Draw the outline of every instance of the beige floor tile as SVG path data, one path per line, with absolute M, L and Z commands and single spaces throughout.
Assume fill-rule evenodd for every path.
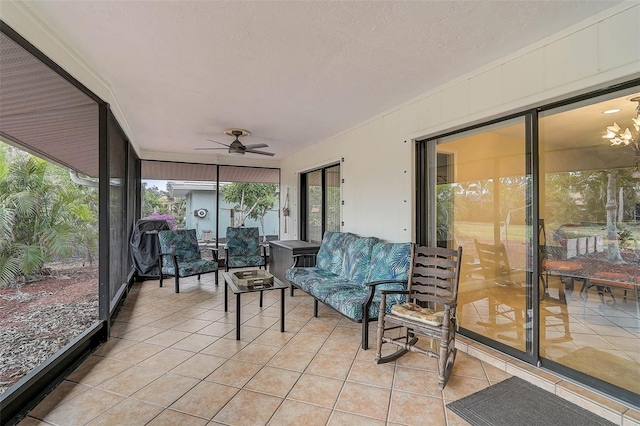
M 345 380 L 353 363 L 353 360 L 345 358 L 335 357 L 319 354 L 314 357 L 311 363 L 304 372 L 311 374 Z
M 486 376 L 489 380 L 491 384 L 495 384 L 504 380 L 512 376 L 504 371 L 497 368 L 487 363 L 482 362 L 482 365 L 485 372 Z M 455 369 L 455 363 L 454 366 Z
M 452 375 L 443 391 L 446 403 L 448 403 L 464 397 L 490 386 L 488 379 L 479 379 L 462 376 L 458 376 Z
M 37 419 L 42 419 L 51 411 L 59 405 L 66 402 L 91 389 L 91 387 L 77 383 L 75 383 L 65 380 L 59 385 L 36 406 L 29 414 L 31 416 Z
M 279 317 L 277 318 L 261 315 L 257 315 L 241 325 L 245 326 L 256 327 L 265 329 L 269 328 L 275 324 L 279 324 Z M 285 323 L 286 326 L 286 320 Z
M 317 353 L 326 341 L 326 337 L 321 337 L 315 336 L 308 334 L 297 334 L 287 343 L 286 348 L 310 352 Z
M 410 352 L 405 354 L 396 360 L 396 364 L 400 366 L 416 368 L 420 368 L 433 371 L 438 371 L 437 363 L 437 359 L 418 353 Z M 458 355 L 461 353 L 458 351 Z M 455 363 L 454 365 L 454 371 L 455 369 Z
M 191 335 L 191 333 L 170 329 L 172 330 L 166 330 L 144 341 L 146 343 L 167 347 L 168 347 L 182 340 Z
M 330 409 L 295 401 L 285 400 L 275 413 L 269 424 L 274 426 L 287 425 L 299 425 L 312 426 L 316 425 L 321 426 L 325 426 L 331 414 Z
M 441 398 L 432 398 L 404 392 L 393 391 L 391 398 L 391 402 L 389 412 L 389 422 L 410 425 L 440 426 L 446 424 L 443 402 Z
M 335 325 L 320 323 L 322 322 L 315 322 L 311 321 L 300 329 L 299 333 L 308 334 L 320 337 L 328 338 L 334 330 L 336 328 Z
M 265 425 L 281 403 L 282 399 L 274 396 L 242 390 L 227 404 L 224 407 L 212 420 L 228 425 L 237 425 L 241 426 L 248 425 Z
M 299 379 L 287 397 L 287 399 L 291 399 L 307 403 L 318 405 L 329 408 L 333 408 L 345 381 L 341 380 L 307 374 L 303 374 Z
M 257 364 L 264 365 L 278 352 L 278 348 L 276 347 L 251 343 L 238 352 L 238 353 L 232 357 L 237 360 L 255 363 Z
M 264 328 L 253 327 L 242 325 L 241 328 L 241 332 L 240 341 L 251 342 L 261 335 L 265 330 Z M 235 329 L 227 333 L 224 337 L 230 339 L 236 339 L 236 333 Z
M 226 313 L 221 310 L 214 310 L 212 309 L 194 318 L 197 319 L 209 321 L 217 321 L 225 317 Z
M 361 341 L 361 328 L 347 327 L 338 326 L 334 330 L 331 335 L 332 338 L 343 339 L 354 341 Z
M 278 328 L 278 330 L 267 329 L 254 340 L 255 343 L 273 346 L 282 347 L 291 340 L 295 335 L 294 333 L 286 332 L 280 332 Z
M 288 370 L 266 366 L 261 369 L 244 387 L 246 389 L 269 394 L 280 397 L 285 397 L 296 383 L 300 376 L 300 373 Z
M 485 378 L 486 376 L 485 371 L 482 366 L 482 363 L 477 359 L 470 356 L 465 353 L 458 351 L 452 372 L 452 375 L 464 376 L 478 378 Z
M 445 408 L 446 421 L 446 425 L 449 426 L 468 426 L 469 424 L 467 421 L 463 419 L 451 410 L 447 408 L 446 410 Z
M 18 426 L 46 426 L 49 424 L 37 419 L 36 419 L 32 417 L 25 417 L 25 418 L 21 420 L 18 424 Z
M 224 358 L 202 354 L 196 354 L 170 371 L 173 373 L 195 378 L 202 380 L 223 364 L 227 360 Z
M 307 321 L 300 321 L 290 318 L 287 313 L 285 320 L 285 332 L 295 333 L 299 332 L 299 330 L 307 324 Z M 281 324 L 277 323 L 270 327 L 271 331 L 272 330 L 280 331 L 280 325 Z
M 194 333 L 171 346 L 171 347 L 176 349 L 180 349 L 192 352 L 199 352 L 213 343 L 220 338 L 215 336 L 211 336 L 197 333 Z
M 329 426 L 385 426 L 385 421 L 356 415 L 351 413 L 347 413 L 339 411 L 334 410 L 327 424 Z
M 215 383 L 202 381 L 170 406 L 171 409 L 210 420 L 238 391 L 239 389 Z
M 134 364 L 137 364 L 163 350 L 165 348 L 162 346 L 154 345 L 145 342 L 141 342 L 115 354 L 111 358 Z
M 230 358 L 240 351 L 242 349 L 248 345 L 248 343 L 240 341 L 236 341 L 235 339 L 223 339 L 221 338 L 199 352 L 202 354 L 217 356 L 225 358 Z
M 131 364 L 115 360 L 109 358 L 105 358 L 101 361 L 84 369 L 77 370 L 70 374 L 66 379 L 72 382 L 80 383 L 91 386 L 95 386 L 113 377 L 131 367 Z
M 269 361 L 267 365 L 280 368 L 288 369 L 301 372 L 304 371 L 315 356 L 315 354 L 310 352 L 298 351 L 298 350 L 283 348 Z
M 184 322 L 173 327 L 172 329 L 175 330 L 187 332 L 194 333 L 203 328 L 212 324 L 212 321 L 209 321 L 200 319 L 196 319 L 192 318 Z M 205 309 L 202 313 L 207 312 Z
M 409 392 L 428 396 L 442 398 L 442 391 L 438 389 L 438 382 L 439 380 L 437 372 L 412 368 L 397 366 L 394 379 L 394 390 Z
M 346 382 L 337 402 L 335 409 L 355 414 L 378 419 L 385 420 L 387 416 L 391 390 L 354 383 Z
M 140 400 L 165 407 L 169 406 L 200 382 L 198 379 L 170 373 L 163 375 L 134 394 L 133 397 Z
M 98 385 L 99 388 L 120 395 L 129 396 L 136 392 L 155 380 L 164 373 L 161 371 L 138 365 L 128 369 L 108 380 Z
M 242 387 L 249 381 L 255 376 L 255 374 L 263 367 L 257 364 L 233 360 L 229 360 L 208 376 L 205 380 L 236 387 Z
M 123 334 L 121 336 L 122 339 L 130 340 L 139 342 L 143 341 L 164 331 L 166 331 L 162 328 L 145 325 Z
M 125 399 L 124 397 L 117 395 L 98 389 L 90 389 L 74 398 L 57 406 L 47 414 L 42 420 L 53 424 L 74 426 L 75 425 L 83 425 L 89 422 Z
M 89 423 L 90 426 L 110 426 L 118 424 L 127 425 L 140 424 L 144 424 L 156 417 L 164 409 L 162 407 L 134 399 L 129 398 L 116 405 Z
M 395 366 L 391 364 L 377 364 L 370 362 L 355 360 L 353 364 L 347 378 L 348 381 L 360 383 L 387 388 L 391 388 L 394 376 Z
M 194 355 L 193 352 L 171 348 L 167 348 L 141 362 L 139 365 L 162 371 L 169 371 L 185 361 Z
M 212 336 L 221 337 L 226 335 L 230 332 L 235 330 L 235 322 L 231 323 L 217 322 L 213 322 L 213 323 L 199 330 L 198 333 Z
M 319 353 L 324 355 L 335 356 L 353 359 L 356 355 L 360 346 L 360 341 L 350 341 L 342 339 L 328 338 L 319 351 Z M 369 350 L 374 352 L 374 350 Z
M 165 410 L 146 425 L 151 426 L 203 426 L 207 424 L 207 420 L 202 418 L 197 417 L 172 410 Z
M 93 353 L 93 355 L 98 356 L 107 357 L 128 348 L 129 347 L 134 345 L 137 343 L 135 341 L 122 339 L 112 337 L 109 341 L 105 342 L 97 349 Z

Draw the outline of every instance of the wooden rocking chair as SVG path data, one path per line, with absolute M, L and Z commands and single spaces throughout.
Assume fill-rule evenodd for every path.
M 381 290 L 382 298 L 380 306 L 386 306 L 386 295 L 391 294 L 407 294 L 407 302 L 393 305 L 390 312 L 381 309 L 379 314 L 377 344 L 376 363 L 386 363 L 396 359 L 409 351 L 421 353 L 438 359 L 439 382 L 438 386 L 441 390 L 445 387 L 451 373 L 456 354 L 455 344 L 456 324 L 456 312 L 460 265 L 462 257 L 462 247 L 455 250 L 413 245 L 412 250 L 412 262 L 407 291 Z M 386 356 L 382 357 L 382 346 L 385 342 L 401 347 L 398 351 Z M 428 350 L 415 345 L 419 341 L 415 334 L 420 334 L 431 340 Z M 385 332 L 402 328 L 401 337 L 386 337 Z

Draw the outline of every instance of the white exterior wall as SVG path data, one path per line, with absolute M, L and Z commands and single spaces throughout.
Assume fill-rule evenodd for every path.
M 640 5 L 636 2 L 627 2 L 619 5 L 551 37 L 512 54 L 377 116 L 313 147 L 284 159 L 281 163 L 283 195 L 289 187 L 291 215 L 288 219 L 287 233 L 282 232 L 281 239 L 298 239 L 298 191 L 299 173 L 342 159 L 343 195 L 343 230 L 365 236 L 375 236 L 390 241 L 411 241 L 414 237 L 415 218 L 414 140 L 517 111 L 640 77 Z

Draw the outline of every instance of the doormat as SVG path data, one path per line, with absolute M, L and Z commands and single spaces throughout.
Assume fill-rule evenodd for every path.
M 614 424 L 574 404 L 517 377 L 512 377 L 504 381 L 456 401 L 449 403 L 447 407 L 474 426 L 511 426 L 515 425 L 568 426 L 614 425 Z

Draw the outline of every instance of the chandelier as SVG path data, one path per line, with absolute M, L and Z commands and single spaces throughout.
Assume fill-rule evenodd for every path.
M 601 137 L 604 139 L 609 139 L 611 146 L 629 146 L 635 153 L 635 168 L 631 175 L 632 178 L 636 179 L 640 179 L 640 95 L 629 100 L 633 102 L 638 102 L 638 106 L 636 108 L 637 113 L 636 117 L 631 119 L 632 121 L 633 132 L 627 127 L 623 132 L 621 127 L 615 121 L 611 127 L 610 125 L 606 127 L 606 134 Z
M 632 133 L 628 127 L 623 132 L 621 128 L 615 121 L 612 126 L 607 126 L 606 129 L 607 133 L 601 137 L 604 139 L 608 139 L 612 146 L 628 146 L 637 152 L 640 151 L 640 142 L 639 138 L 640 132 L 640 95 L 629 100 L 633 102 L 638 102 L 636 118 L 632 118 L 632 125 L 635 130 L 636 131 Z

